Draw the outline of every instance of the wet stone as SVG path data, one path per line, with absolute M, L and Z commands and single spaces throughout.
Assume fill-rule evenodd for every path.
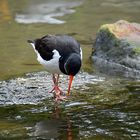
M 136 79 L 140 79 L 140 35 L 140 24 L 136 23 L 132 23 L 122 20 L 119 21 L 113 24 L 106 24 L 101 26 L 97 34 L 97 36 L 95 42 L 93 46 L 93 54 L 92 58 L 94 62 L 95 68 L 102 73 L 105 73 L 109 75 L 115 75 L 123 77 L 127 77 Z
M 0 103 L 1 105 L 18 104 L 33 104 L 40 103 L 43 99 L 52 98 L 53 96 L 53 94 L 49 93 L 53 87 L 52 77 L 51 74 L 48 73 L 43 71 L 44 72 L 30 73 L 26 74 L 25 77 L 17 78 L 6 81 L 1 81 L 0 84 Z M 89 83 L 93 84 L 99 82 L 97 81 L 102 81 L 105 79 L 97 76 L 87 74 L 89 73 L 84 72 L 79 74 L 75 77 L 75 78 L 73 82 L 73 88 L 77 89 L 80 88 L 82 89 L 81 86 L 86 89 L 90 88 L 89 87 L 85 85 Z M 60 86 L 63 90 L 65 94 L 66 93 L 68 85 L 68 76 L 61 75 L 60 78 Z

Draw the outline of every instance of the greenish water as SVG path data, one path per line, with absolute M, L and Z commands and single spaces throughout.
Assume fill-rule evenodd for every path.
M 140 105 L 139 101 L 140 97 L 140 82 L 135 80 L 106 77 L 104 81 L 93 84 L 89 82 L 86 86 L 80 86 L 76 89 L 73 89 L 73 94 L 69 101 L 58 104 L 54 103 L 52 99 L 48 98 L 36 105 L 24 104 L 6 105 L 8 106 L 0 105 L 0 139 L 24 139 L 33 140 L 38 139 L 75 140 L 79 139 L 86 140 L 129 140 L 133 139 L 140 140 L 140 113 L 139 111 Z M 16 0 L 1 0 L 0 3 L 0 80 L 3 80 L 15 77 L 22 76 L 24 73 L 36 71 L 41 71 L 44 69 L 36 62 L 36 57 L 32 49 L 26 42 L 27 39 L 37 38 L 46 34 L 69 34 L 76 38 L 81 44 L 83 51 L 83 65 L 82 70 L 94 75 L 94 70 L 89 59 L 92 49 L 92 43 L 101 24 L 112 23 L 122 19 L 134 22 L 139 22 L 140 18 L 139 14 L 140 4 L 139 0 L 132 0 L 134 1 L 126 0 L 83 0 L 81 4 L 77 4 L 80 0 L 73 4 L 73 8 L 65 5 L 64 7 L 75 10 L 75 12 L 70 13 L 55 18 L 61 21 L 65 21 L 65 24 L 34 23 L 30 24 L 18 23 L 15 20 L 17 16 L 21 14 L 28 15 L 30 12 L 31 16 L 33 11 L 28 9 L 34 4 L 42 4 L 51 1 L 25 0 L 20 1 Z M 62 3 L 69 2 L 66 0 L 58 0 Z M 62 7 L 58 7 L 57 10 L 61 12 L 61 8 Z M 52 0 L 51 2 L 58 3 L 58 1 Z M 72 0 L 68 1 L 73 2 Z M 65 10 L 63 10 L 65 14 Z

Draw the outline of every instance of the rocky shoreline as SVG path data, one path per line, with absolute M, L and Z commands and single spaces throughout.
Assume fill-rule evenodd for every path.
M 139 79 L 140 77 L 140 24 L 132 23 L 130 23 L 126 21 L 121 20 L 113 24 L 110 24 L 102 25 L 97 34 L 97 36 L 95 42 L 93 46 L 92 59 L 97 70 L 104 73 L 126 77 Z
M 45 71 L 41 71 L 41 72 L 28 73 L 23 77 L 12 79 L 5 81 L 0 81 L 0 105 L 4 105 L 23 104 L 37 104 L 41 102 L 42 100 L 52 98 L 51 100 L 53 100 L 53 94 L 49 93 L 49 92 L 52 88 L 53 83 L 52 82 L 52 75 Z M 86 85 L 89 84 L 94 84 L 100 81 L 104 81 L 104 78 L 93 75 L 91 75 L 85 72 L 81 72 L 74 78 L 72 89 L 76 89 L 75 90 L 80 88 L 81 91 L 90 88 Z M 68 77 L 64 75 L 61 75 L 60 77 L 60 81 L 61 81 L 60 85 L 64 92 L 66 93 L 68 86 L 67 88 L 68 82 Z

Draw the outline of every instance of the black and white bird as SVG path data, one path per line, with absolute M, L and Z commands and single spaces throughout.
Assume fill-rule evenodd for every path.
M 50 91 L 55 93 L 55 100 L 63 100 L 67 97 L 66 96 L 62 96 L 62 92 L 60 88 L 59 87 L 59 75 L 62 74 L 68 75 L 70 76 L 68 90 L 67 96 L 68 95 L 70 94 L 70 89 L 72 84 L 73 78 L 79 71 L 81 67 L 82 61 L 82 51 L 80 47 L 80 44 L 73 38 L 69 36 L 65 35 L 47 35 L 40 38 L 33 40 L 28 40 L 28 44 L 29 42 L 32 46 L 34 50 L 37 55 L 37 59 L 41 65 L 42 64 L 45 67 L 47 71 L 51 73 L 53 78 L 54 88 Z

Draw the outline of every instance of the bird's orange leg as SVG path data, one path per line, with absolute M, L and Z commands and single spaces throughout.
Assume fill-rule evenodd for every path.
M 54 73 L 53 76 L 54 88 L 50 91 L 55 93 L 55 101 L 61 100 L 65 100 L 66 97 L 62 96 L 62 92 L 63 93 L 61 89 L 60 89 L 58 85 L 59 81 L 59 74 L 56 76 Z
M 53 79 L 52 77 L 54 85 L 53 89 L 48 93 L 50 93 L 58 91 L 61 93 L 63 93 L 61 89 L 60 89 L 58 85 L 59 79 L 59 74 L 56 76 L 54 73 L 53 75 Z

